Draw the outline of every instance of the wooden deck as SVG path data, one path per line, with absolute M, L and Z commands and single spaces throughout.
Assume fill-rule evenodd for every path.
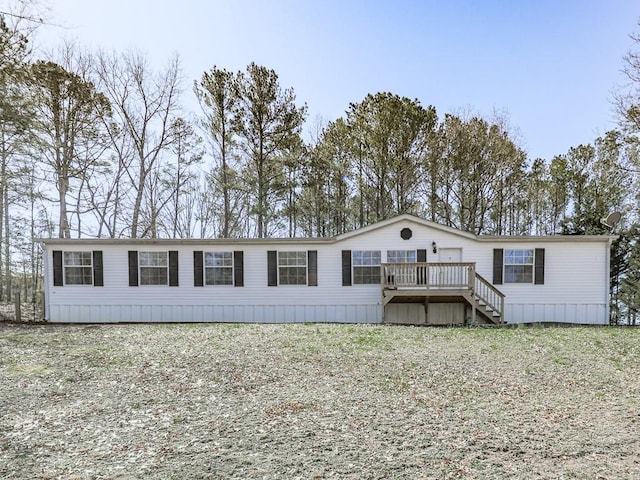
M 424 301 L 425 305 L 431 302 L 463 301 L 469 304 L 472 310 L 472 322 L 476 323 L 477 313 L 491 323 L 498 324 L 504 322 L 504 294 L 476 272 L 475 263 L 462 262 L 458 263 L 441 263 L 417 262 L 415 263 L 387 263 L 381 265 L 382 304 L 384 308 L 389 302 L 409 302 Z

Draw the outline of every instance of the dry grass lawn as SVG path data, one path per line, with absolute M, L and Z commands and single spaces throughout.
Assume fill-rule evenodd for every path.
M 0 324 L 0 478 L 144 479 L 297 479 L 351 478 L 356 479 L 515 479 L 629 479 L 640 478 L 640 329 L 588 328 L 451 329 L 334 325 L 165 325 L 21 326 Z

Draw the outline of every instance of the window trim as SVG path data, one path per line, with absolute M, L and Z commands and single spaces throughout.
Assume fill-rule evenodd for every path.
M 143 250 L 137 251 L 137 255 L 138 281 L 139 286 L 148 286 L 152 287 L 161 286 L 169 286 L 170 282 L 170 274 L 169 270 L 170 266 L 169 250 L 161 251 L 155 251 Z M 166 272 L 166 283 L 144 283 L 143 279 L 142 270 L 144 268 L 148 268 L 159 269 L 164 268 Z M 162 266 L 152 265 L 142 265 L 141 254 L 146 254 L 148 253 L 157 254 L 161 253 L 165 254 L 166 261 L 166 265 Z
M 203 285 L 207 287 L 231 287 L 235 286 L 235 264 L 236 256 L 233 251 L 220 250 L 212 251 L 203 251 Z M 207 282 L 207 269 L 231 269 L 230 283 L 219 284 Z M 231 258 L 231 266 L 219 266 L 215 265 L 211 266 L 207 266 L 206 258 L 208 254 L 217 254 L 223 253 L 224 254 L 229 254 Z
M 277 275 L 277 286 L 309 286 L 309 254 L 307 250 L 284 250 L 282 251 L 277 251 L 276 261 Z M 283 283 L 281 275 L 281 268 L 300 268 L 304 267 L 304 272 L 305 279 L 304 283 Z M 284 254 L 289 254 L 291 253 L 300 254 L 304 254 L 304 265 L 297 264 L 295 265 L 287 264 L 283 265 L 280 263 L 281 255 Z
M 390 250 L 386 250 L 386 263 L 416 263 L 417 261 L 417 250 L 415 249 L 392 249 Z M 406 259 L 406 254 L 412 252 L 414 256 L 414 260 L 392 261 L 389 260 L 389 253 L 391 252 L 403 252 L 405 253 L 405 257 Z
M 94 255 L 92 251 L 82 250 L 66 250 L 62 252 L 62 266 L 63 286 L 77 286 L 81 287 L 86 286 L 94 286 Z M 67 279 L 67 268 L 88 269 L 90 273 L 90 283 L 70 283 Z M 85 254 L 89 256 L 90 263 L 86 265 L 71 265 L 67 264 L 67 254 Z
M 535 272 L 536 260 L 535 262 L 536 248 L 512 248 L 510 249 L 504 249 L 502 266 L 503 268 L 503 284 L 516 285 L 533 285 L 536 279 Z M 518 266 L 526 266 L 530 267 L 530 280 L 526 281 L 509 281 L 508 267 L 516 267 Z M 508 252 L 530 252 L 531 263 L 507 263 Z M 530 254 L 524 254 L 523 257 L 528 258 Z
M 351 263 L 352 285 L 380 285 L 380 270 L 382 263 L 382 250 L 352 250 L 351 255 Z M 356 274 L 356 268 L 372 268 L 377 267 L 377 282 L 358 282 Z M 356 265 L 355 256 L 356 253 L 366 253 L 378 253 L 379 259 L 379 263 L 377 264 Z

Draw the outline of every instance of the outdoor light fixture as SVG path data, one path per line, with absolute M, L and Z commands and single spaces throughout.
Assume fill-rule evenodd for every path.
M 433 241 L 432 244 L 432 249 L 434 254 L 437 253 L 437 246 L 435 241 Z

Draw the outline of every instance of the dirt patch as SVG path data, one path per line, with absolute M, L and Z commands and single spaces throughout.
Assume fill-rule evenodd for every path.
M 640 478 L 640 384 L 636 373 L 640 358 L 640 331 L 604 328 L 544 329 L 450 329 L 333 325 L 180 325 L 26 326 L 0 324 L 0 478 L 128 478 L 257 478 L 266 479 L 299 478 L 434 478 Z

